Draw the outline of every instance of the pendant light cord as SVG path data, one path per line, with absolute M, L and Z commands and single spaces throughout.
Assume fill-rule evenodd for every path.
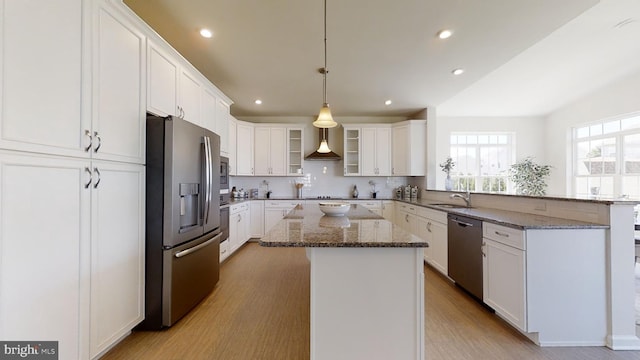
M 324 60 L 323 83 L 323 103 L 327 105 L 327 90 L 326 79 L 328 71 L 327 66 L 327 10 L 327 2 L 328 1 L 324 0 Z

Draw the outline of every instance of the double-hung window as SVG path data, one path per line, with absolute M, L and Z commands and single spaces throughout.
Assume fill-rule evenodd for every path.
M 515 158 L 514 149 L 515 135 L 511 133 L 455 133 L 450 134 L 450 155 L 456 164 L 450 175 L 453 181 L 453 190 L 463 191 L 492 192 L 505 193 L 508 189 L 508 170 L 513 163 Z
M 577 127 L 573 129 L 573 165 L 574 185 L 573 194 L 579 196 L 593 196 L 614 197 L 627 196 L 640 200 L 640 113 L 626 116 Z

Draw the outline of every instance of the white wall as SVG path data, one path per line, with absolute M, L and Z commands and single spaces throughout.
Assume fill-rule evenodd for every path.
M 546 128 L 545 134 L 546 140 L 547 163 L 553 166 L 552 176 L 549 182 L 549 194 L 571 194 L 571 150 L 570 146 L 571 138 L 571 128 L 581 124 L 598 121 L 608 118 L 640 111 L 640 70 L 611 83 L 559 109 L 548 115 L 545 122 Z
M 449 140 L 451 132 L 514 132 L 516 139 L 515 147 L 517 160 L 530 156 L 534 157 L 537 162 L 546 163 L 546 148 L 544 138 L 545 131 L 544 127 L 545 123 L 543 117 L 437 117 L 435 123 L 429 122 L 428 130 L 430 133 L 429 140 L 435 140 L 435 157 L 430 164 L 430 170 L 427 182 L 430 189 L 444 189 L 445 173 L 440 170 L 438 164 L 443 162 L 449 155 L 450 144 Z M 429 150 L 433 150 L 434 146 L 429 146 Z M 435 188 L 430 185 L 435 183 Z

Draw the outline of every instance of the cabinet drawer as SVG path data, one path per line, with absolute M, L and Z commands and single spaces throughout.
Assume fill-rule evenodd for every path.
M 416 214 L 416 212 L 417 206 L 403 203 L 399 203 L 397 204 L 399 211 L 401 211 L 406 212 L 412 214 Z
M 265 208 L 273 208 L 288 209 L 292 209 L 303 201 L 297 202 L 299 201 L 265 201 Z
M 381 201 L 349 201 L 349 203 L 359 205 L 373 210 L 378 209 L 382 209 L 382 206 Z
M 484 237 L 498 242 L 503 244 L 517 248 L 522 250 L 526 250 L 526 246 L 524 234 L 524 231 L 498 225 L 492 223 L 484 222 L 483 225 L 483 235 Z
M 233 214 L 247 210 L 249 210 L 249 203 L 247 202 L 245 203 L 235 204 L 230 206 L 230 214 Z
M 417 207 L 416 214 L 417 216 L 432 220 L 433 221 L 438 222 L 443 224 L 447 224 L 447 213 L 443 211 L 434 210 L 429 208 Z

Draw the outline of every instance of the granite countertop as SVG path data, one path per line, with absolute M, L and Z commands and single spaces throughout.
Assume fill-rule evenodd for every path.
M 609 229 L 608 225 L 599 224 L 567 219 L 503 210 L 487 208 L 475 207 L 468 208 L 463 206 L 450 208 L 441 206 L 442 202 L 437 202 L 432 200 L 416 199 L 395 199 L 398 201 L 406 203 L 464 216 L 505 226 L 523 230 L 528 229 Z
M 297 205 L 290 213 L 261 238 L 259 242 L 261 246 L 270 247 L 429 247 L 427 242 L 395 225 L 362 206 L 354 204 L 344 216 L 327 216 L 322 213 L 317 204 Z

